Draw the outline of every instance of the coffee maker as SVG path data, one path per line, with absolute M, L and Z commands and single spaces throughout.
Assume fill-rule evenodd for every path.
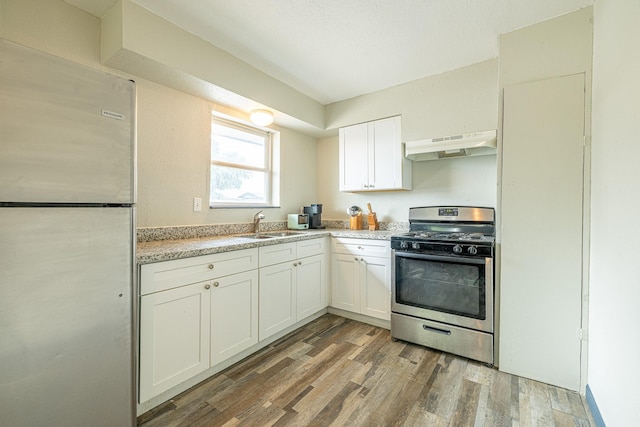
M 323 229 L 326 227 L 321 225 L 322 204 L 312 204 L 309 206 L 305 206 L 303 210 L 305 214 L 309 215 L 309 229 Z

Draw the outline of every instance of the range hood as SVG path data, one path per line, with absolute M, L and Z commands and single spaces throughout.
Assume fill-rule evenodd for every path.
M 496 130 L 489 130 L 491 131 L 476 132 L 458 135 L 429 139 L 405 142 L 405 157 L 415 161 L 421 161 L 460 157 L 464 157 L 496 154 L 497 138 Z

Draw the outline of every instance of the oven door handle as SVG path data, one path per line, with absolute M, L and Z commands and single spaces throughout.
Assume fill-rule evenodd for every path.
M 425 324 L 422 325 L 422 326 L 424 330 L 442 334 L 447 335 L 451 335 L 451 331 L 449 330 L 441 329 L 429 326 Z
M 435 255 L 421 254 L 406 252 L 393 251 L 393 256 L 398 257 L 416 259 L 422 260 L 445 261 L 451 262 L 452 261 L 458 261 L 459 263 L 472 264 L 477 264 L 479 265 L 486 264 L 490 258 L 471 258 L 455 256 L 453 255 L 449 256 Z

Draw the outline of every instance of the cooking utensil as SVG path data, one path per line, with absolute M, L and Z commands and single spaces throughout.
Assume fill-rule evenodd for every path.
M 347 213 L 350 217 L 354 217 L 360 215 L 362 211 L 360 207 L 354 205 L 348 208 L 347 209 Z

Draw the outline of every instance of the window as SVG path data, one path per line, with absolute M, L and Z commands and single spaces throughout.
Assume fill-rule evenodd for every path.
M 273 198 L 272 147 L 272 133 L 261 129 L 227 120 L 214 116 L 212 120 L 211 143 L 210 200 L 211 207 L 250 207 L 271 206 L 274 202 Z

